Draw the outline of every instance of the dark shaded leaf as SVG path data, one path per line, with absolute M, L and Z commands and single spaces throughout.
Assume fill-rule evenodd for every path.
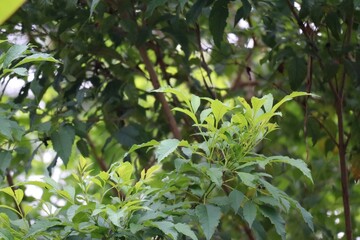
M 305 79 L 307 72 L 307 67 L 306 62 L 303 58 L 297 57 L 295 57 L 288 60 L 285 65 L 287 73 L 288 73 L 290 85 L 292 90 L 296 90 L 299 89 Z
M 224 31 L 226 26 L 226 21 L 229 14 L 228 7 L 229 0 L 219 0 L 214 3 L 214 4 L 211 10 L 209 18 L 209 29 L 213 37 L 214 42 L 217 47 L 219 48 L 221 47 L 221 43 L 223 40 Z
M 51 138 L 53 145 L 54 150 L 55 150 L 60 158 L 61 158 L 66 166 L 68 162 L 71 154 L 72 148 L 73 143 L 75 138 L 75 131 L 72 125 L 66 124 L 67 125 L 60 126 L 59 130 L 51 134 Z
M 238 22 L 242 19 L 246 20 L 248 17 L 251 11 L 251 4 L 247 1 L 249 0 L 242 0 L 242 5 L 237 11 L 235 15 L 234 23 L 234 27 L 236 26 Z

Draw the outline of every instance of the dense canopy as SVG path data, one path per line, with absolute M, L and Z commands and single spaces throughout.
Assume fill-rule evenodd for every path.
M 0 239 L 268 239 L 360 239 L 360 189 L 357 182 L 360 177 L 360 3 L 356 0 L 275 0 L 29 0 L 0 26 L 0 228 Z M 11 12 L 11 4 L 3 8 Z

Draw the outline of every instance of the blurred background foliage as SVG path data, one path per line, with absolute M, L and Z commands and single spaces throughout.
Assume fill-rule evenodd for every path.
M 28 0 L 0 29 L 3 40 L 29 46 L 15 49 L 21 57 L 2 61 L 0 129 L 1 145 L 0 160 L 1 186 L 11 185 L 24 179 L 51 175 L 64 183 L 69 175 L 65 169 L 73 169 L 79 154 L 92 159 L 94 171 L 106 170 L 112 163 L 120 160 L 130 147 L 153 139 L 182 138 L 192 135 L 191 121 L 182 114 L 168 110 L 181 104 L 176 97 L 168 98 L 148 90 L 169 85 L 200 96 L 223 99 L 241 96 L 249 98 L 271 92 L 277 100 L 294 90 L 312 92 L 322 96 L 316 100 L 302 99 L 287 105 L 282 109 L 283 117 L 280 122 L 280 130 L 270 134 L 269 139 L 256 150 L 266 155 L 284 155 L 305 159 L 312 170 L 315 185 L 311 187 L 300 180 L 297 172 L 285 167 L 269 169 L 273 174 L 283 176 L 276 179 L 278 186 L 300 202 L 314 216 L 315 232 L 311 232 L 295 213 L 288 217 L 286 229 L 288 239 L 323 239 L 360 238 L 360 191 L 357 182 L 360 177 L 360 129 L 359 125 L 360 103 L 360 0 L 304 0 L 300 1 L 282 0 L 271 1 L 267 0 L 183 0 L 179 1 L 169 0 Z M 30 62 L 24 63 L 23 69 L 12 71 L 25 56 L 31 54 L 31 49 L 50 54 L 60 61 Z M 139 150 L 136 159 L 124 159 L 138 163 L 139 169 L 149 168 L 154 162 L 150 152 Z M 224 220 L 221 228 L 236 239 L 240 234 L 235 222 Z M 8 42 L 1 42 L 0 47 L 1 56 L 12 51 Z M 275 231 L 269 224 L 268 237 Z M 11 126 L 12 133 L 6 132 L 6 124 Z M 2 204 L 10 200 L 0 195 Z M 32 198 L 28 191 L 27 198 Z

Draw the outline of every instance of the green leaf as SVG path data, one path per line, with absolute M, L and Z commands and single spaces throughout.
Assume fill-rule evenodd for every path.
M 194 122 L 194 123 L 198 123 L 197 119 L 194 113 L 187 109 L 179 108 L 180 107 L 176 107 L 171 110 L 181 112 L 189 116 Z
M 1 148 L 0 153 L 0 175 L 2 171 L 2 173 L 5 173 L 6 170 L 10 165 L 12 159 L 12 155 L 10 151 L 2 150 Z
M 200 14 L 201 14 L 202 10 L 205 6 L 208 1 L 209 0 L 197 0 L 192 6 L 189 11 L 188 11 L 186 15 L 186 19 L 188 23 L 192 23 L 196 21 Z
M 331 34 L 335 37 L 336 40 L 340 40 L 341 28 L 340 18 L 339 17 L 336 12 L 332 12 L 328 13 L 325 19 L 326 24 L 327 26 L 330 30 Z
M 209 115 L 212 111 L 212 109 L 204 109 L 200 114 L 200 123 L 203 123 L 205 120 Z
M 160 162 L 170 154 L 176 150 L 179 145 L 180 141 L 176 139 L 168 139 L 161 141 L 159 145 L 156 147 L 155 154 L 155 158 Z
M 223 116 L 228 112 L 229 108 L 229 107 L 217 99 L 213 101 L 212 100 L 211 106 L 212 112 L 214 116 L 216 121 L 216 125 L 222 120 Z
M 82 155 L 84 157 L 88 157 L 89 155 L 89 150 L 87 142 L 83 139 L 81 139 L 77 141 L 76 144 L 76 145 L 78 149 Z
M 116 168 L 116 171 L 121 178 L 125 181 L 127 181 L 131 180 L 131 177 L 134 171 L 134 168 L 130 162 L 122 162 L 118 168 Z
M 110 221 L 116 226 L 121 228 L 124 226 L 121 226 L 120 220 L 125 217 L 125 214 L 124 209 L 120 209 L 116 211 L 112 210 L 109 206 L 107 209 L 106 207 L 106 212 L 108 216 Z
M 265 95 L 261 98 L 265 99 L 264 106 L 263 104 L 266 113 L 270 112 L 273 106 L 273 98 L 272 94 L 268 94 L 266 95 Z
M 54 58 L 49 54 L 43 53 L 37 53 L 26 57 L 20 61 L 20 62 L 15 65 L 15 67 L 28 63 L 33 62 L 41 62 L 46 61 L 58 63 L 59 61 Z
M 303 92 L 292 92 L 291 94 L 287 95 L 281 100 L 276 104 L 273 106 L 275 107 L 273 107 L 271 112 L 274 113 L 275 113 L 278 108 L 284 103 L 287 101 L 289 101 L 296 97 L 303 96 L 309 96 L 309 95 L 314 97 L 318 97 L 317 95 L 309 93 Z
M 10 187 L 7 187 L 0 189 L 0 192 L 3 192 L 7 194 L 13 198 L 16 199 L 15 195 L 12 188 Z
M 209 21 L 209 29 L 213 37 L 214 42 L 217 47 L 219 48 L 221 47 L 221 43 L 223 40 L 224 31 L 226 26 L 226 21 L 229 14 L 228 7 L 229 0 L 217 0 L 214 4 L 210 12 Z
M 167 221 L 154 221 L 156 222 L 152 222 L 151 225 L 156 227 L 166 234 L 166 236 L 170 236 L 171 238 L 176 240 L 178 238 L 178 234 L 175 229 L 174 223 Z
M 8 73 L 12 73 L 11 72 L 21 76 L 27 76 L 28 74 L 28 72 L 26 68 L 24 68 L 18 67 L 20 68 L 8 69 L 4 69 L 4 74 Z
M 67 165 L 71 154 L 72 148 L 73 143 L 75 138 L 75 131 L 72 125 L 66 124 L 67 125 L 60 126 L 59 130 L 51 134 L 51 138 L 53 145 L 54 150 L 55 150 L 60 158 L 61 158 L 65 165 Z
M 129 150 L 126 154 L 125 152 L 124 159 L 129 154 L 141 148 L 148 147 L 153 147 L 159 145 L 159 142 L 155 140 L 151 140 L 151 141 L 144 143 L 143 143 L 139 145 L 133 145 Z
M 194 240 L 197 240 L 198 239 L 195 234 L 191 229 L 190 226 L 182 223 L 178 223 L 174 225 L 175 229 L 180 233 L 181 233 L 186 236 Z
M 296 207 L 300 212 L 304 220 L 312 231 L 314 232 L 313 218 L 311 214 L 305 209 L 296 201 L 292 199 L 293 204 L 294 203 Z
M 235 189 L 229 194 L 230 203 L 231 201 L 231 206 L 233 209 L 235 213 L 237 213 L 245 197 L 243 193 Z
M 3 68 L 8 68 L 13 60 L 14 60 L 23 56 L 23 54 L 27 49 L 28 48 L 27 45 L 13 45 L 13 46 L 9 48 L 9 49 L 5 55 L 5 58 L 3 64 Z M 17 66 L 16 64 L 15 68 Z
M 223 174 L 222 170 L 219 168 L 214 167 L 206 170 L 206 174 L 210 177 L 211 181 L 218 187 L 221 187 L 223 183 L 223 182 L 222 178 Z
M 11 233 L 11 232 L 6 229 L 2 228 L 0 228 L 0 239 L 7 240 L 13 240 L 14 238 Z
M 0 134 L 2 135 L 9 140 L 13 140 L 11 128 L 11 123 L 12 121 L 7 118 L 0 116 Z
M 221 209 L 218 207 L 211 205 L 206 204 L 208 205 L 198 205 L 195 210 L 196 215 L 198 218 L 201 225 L 201 227 L 207 240 L 211 239 L 211 238 L 214 233 L 217 226 L 218 226 L 221 215 Z
M 201 101 L 200 97 L 197 96 L 192 94 L 191 96 L 191 100 L 190 100 L 193 112 L 196 113 L 200 105 Z
M 234 27 L 236 26 L 238 22 L 242 19 L 246 20 L 248 17 L 251 11 L 251 4 L 247 1 L 249 0 L 242 0 L 242 5 L 237 11 L 235 15 L 234 23 Z
M 312 178 L 310 169 L 308 168 L 306 164 L 303 160 L 290 158 L 286 156 L 271 156 L 273 157 L 269 157 L 265 160 L 267 160 L 271 163 L 285 163 L 297 168 L 298 169 L 313 183 L 313 179 Z
M 290 85 L 292 90 L 295 90 L 299 89 L 306 77 L 307 73 L 307 66 L 306 62 L 303 58 L 297 57 L 293 57 L 287 61 L 285 65 L 287 73 L 288 73 Z
M 153 13 L 154 10 L 158 7 L 165 4 L 168 0 L 150 0 L 147 6 L 146 13 L 145 11 L 145 16 L 146 18 L 150 17 Z
M 256 217 L 256 215 L 257 209 L 255 204 L 251 201 L 247 201 L 244 206 L 243 209 L 243 214 L 244 218 L 247 222 L 248 223 L 250 228 L 251 228 L 254 221 Z
M 21 7 L 21 5 L 26 1 L 24 0 L 10 0 L 12 1 L 6 0 L 0 0 L 0 6 L 2 6 L 0 9 L 0 25 L 4 23 L 17 9 Z
M 14 192 L 16 202 L 19 204 L 20 204 L 24 196 L 24 193 L 22 189 L 16 189 Z
M 47 219 L 43 219 L 45 220 L 40 220 L 36 221 L 33 225 L 32 224 L 28 232 L 25 237 L 27 239 L 31 237 L 35 237 L 37 234 L 41 234 L 41 236 L 43 232 L 47 232 L 48 229 L 55 226 L 59 226 L 63 225 L 58 221 L 55 221 Z
M 91 18 L 93 14 L 95 9 L 100 1 L 101 0 L 92 0 L 90 10 L 90 16 Z
M 256 187 L 255 180 L 259 179 L 255 175 L 244 172 L 239 172 L 237 173 L 242 182 L 247 186 L 255 188 Z
M 285 229 L 285 222 L 284 220 L 279 213 L 272 208 L 265 206 L 260 206 L 260 211 L 264 216 L 268 218 L 275 227 L 276 231 L 282 238 L 283 239 L 285 239 L 286 234 Z

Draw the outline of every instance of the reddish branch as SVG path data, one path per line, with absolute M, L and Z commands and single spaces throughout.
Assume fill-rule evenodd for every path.
M 339 157 L 341 178 L 342 194 L 344 212 L 345 224 L 345 232 L 347 240 L 353 240 L 352 232 L 352 228 L 350 206 L 349 193 L 348 174 L 348 170 L 346 164 L 346 151 L 347 143 L 350 139 L 345 140 L 345 136 L 343 116 L 344 112 L 344 104 L 343 100 L 345 83 L 346 79 L 346 72 L 344 68 L 342 76 L 340 80 L 340 84 L 338 84 L 338 80 L 335 76 L 335 85 L 330 79 L 329 85 L 335 99 L 335 106 L 338 122 L 338 139 L 337 144 L 339 151 Z M 314 49 L 314 53 L 318 60 L 321 68 L 325 72 L 324 65 L 322 64 L 322 60 L 317 53 L 317 47 L 312 40 L 312 39 L 304 24 L 301 20 L 294 7 L 290 0 L 287 0 L 287 3 L 291 12 L 294 17 L 307 40 L 308 44 Z M 353 8 L 352 11 L 348 13 L 348 16 L 346 20 L 347 26 L 347 30 L 344 36 L 343 48 L 348 44 L 350 44 L 352 32 L 354 13 Z M 351 56 L 346 56 L 349 58 Z
M 169 124 L 171 131 L 176 139 L 181 139 L 181 134 L 178 127 L 175 119 L 173 114 L 172 113 L 169 105 L 163 93 L 156 93 L 156 97 L 158 101 L 159 100 L 161 104 L 167 120 Z M 149 74 L 150 79 L 155 90 L 156 89 L 160 88 L 160 85 L 158 77 L 156 73 L 153 65 L 150 59 L 144 46 L 140 46 L 142 47 L 138 47 L 139 52 L 142 59 L 145 65 L 145 67 Z

